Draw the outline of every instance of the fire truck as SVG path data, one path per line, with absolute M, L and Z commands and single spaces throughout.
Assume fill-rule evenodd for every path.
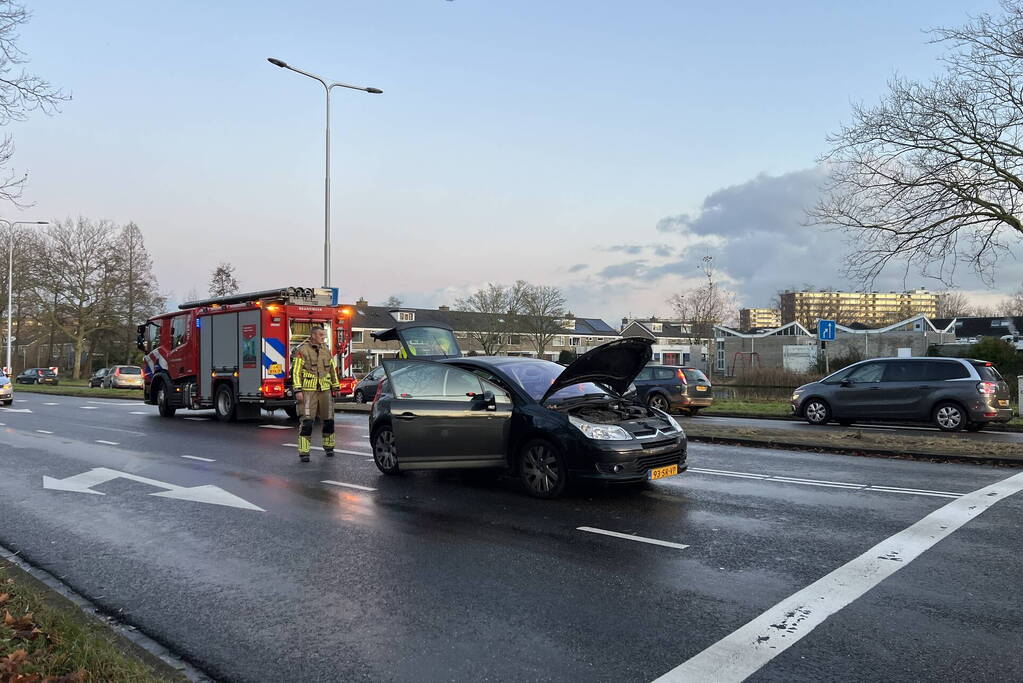
M 180 304 L 179 310 L 153 317 L 138 327 L 138 345 L 145 355 L 143 374 L 145 402 L 158 406 L 160 415 L 172 418 L 178 409 L 200 410 L 212 408 L 220 421 L 259 418 L 261 410 L 283 409 L 291 418 L 298 416 L 290 380 L 292 350 L 307 339 L 313 326 L 323 326 L 327 331 L 327 341 L 338 363 L 343 386 L 352 384 L 354 379 L 350 377 L 351 310 L 338 305 L 338 291 L 332 288 L 289 287 L 278 289 L 224 296 Z

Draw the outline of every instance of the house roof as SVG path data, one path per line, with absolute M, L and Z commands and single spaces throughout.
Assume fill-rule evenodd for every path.
M 354 310 L 352 325 L 354 329 L 384 330 L 395 326 L 396 320 L 390 313 L 395 310 L 414 312 L 416 323 L 440 323 L 448 326 L 457 331 L 467 331 L 489 328 L 489 314 L 464 311 L 414 308 L 404 307 L 396 308 L 385 306 L 359 306 L 355 304 L 345 304 Z M 572 334 L 598 336 L 618 336 L 618 332 L 601 319 L 593 318 L 574 318 L 575 328 L 566 328 L 558 334 Z M 509 323 L 509 332 L 525 333 L 527 326 L 523 316 L 510 315 L 505 317 Z
M 1023 333 L 1023 317 L 1001 316 L 971 316 L 967 317 L 936 319 L 930 321 L 940 330 L 954 332 L 957 338 L 989 337 L 1000 337 L 1006 334 L 1018 334 Z M 998 323 L 1008 323 L 1003 325 Z
M 683 331 L 681 323 L 673 323 L 658 321 L 650 321 L 632 320 L 622 329 L 621 336 L 646 336 L 652 338 L 692 338 L 691 332 Z M 661 331 L 654 331 L 650 325 L 655 322 L 661 323 Z

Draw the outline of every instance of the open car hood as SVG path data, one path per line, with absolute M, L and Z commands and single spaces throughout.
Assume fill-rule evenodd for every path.
M 606 386 L 620 395 L 625 394 L 637 375 L 651 361 L 653 340 L 639 337 L 631 337 L 610 342 L 593 349 L 579 357 L 558 376 L 541 399 L 541 404 L 559 390 L 575 384 L 591 382 Z

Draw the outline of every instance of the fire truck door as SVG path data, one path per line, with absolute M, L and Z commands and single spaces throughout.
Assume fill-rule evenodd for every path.
M 258 397 L 262 378 L 261 349 L 262 334 L 261 327 L 261 309 L 238 312 L 239 344 L 238 355 L 240 362 L 238 370 L 239 376 L 238 392 L 240 396 L 249 396 Z

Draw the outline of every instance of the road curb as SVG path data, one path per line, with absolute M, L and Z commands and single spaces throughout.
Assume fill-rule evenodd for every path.
M 783 440 L 754 439 L 738 437 L 702 436 L 687 433 L 687 441 L 714 444 L 827 453 L 858 456 L 922 460 L 937 462 L 998 465 L 1008 467 L 1023 467 L 1023 458 L 1019 459 L 1002 458 L 995 456 L 978 456 L 928 453 L 878 448 L 851 448 L 790 442 Z
M 17 553 L 0 544 L 0 562 L 9 573 L 45 594 L 47 602 L 69 610 L 78 610 L 85 619 L 106 631 L 109 638 L 122 652 L 142 660 L 159 674 L 167 676 L 172 680 L 185 680 L 205 683 L 214 680 L 177 655 L 170 649 L 136 628 L 118 620 L 49 572 L 29 562 Z
M 703 412 L 699 417 L 693 418 L 698 420 L 702 417 L 715 418 L 733 418 L 767 420 L 787 422 L 801 422 L 802 418 L 791 416 L 769 415 L 751 413 L 731 412 L 724 413 L 710 412 Z M 994 432 L 1001 432 L 1016 433 L 1023 432 L 1023 427 L 1019 427 L 1012 425 L 995 424 L 988 427 L 985 431 Z M 872 423 L 856 423 L 863 426 L 868 426 Z M 882 423 L 877 424 L 889 425 L 893 425 L 898 423 Z

